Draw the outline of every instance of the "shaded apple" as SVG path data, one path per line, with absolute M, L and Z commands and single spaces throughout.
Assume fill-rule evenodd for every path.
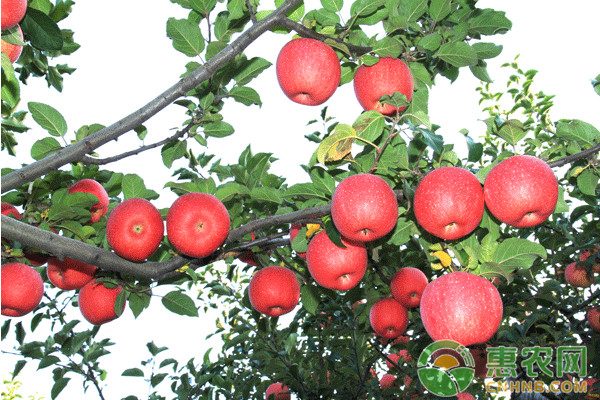
M 10 43 L 0 38 L 1 52 L 7 55 L 11 63 L 13 63 L 17 61 L 22 53 L 23 47 L 22 45 Z M 23 33 L 21 27 L 17 25 L 18 34 L 21 40 L 23 40 Z M 4 15 L 4 13 L 1 14 Z
M 90 210 L 91 216 L 90 222 L 95 223 L 99 221 L 101 217 L 107 213 L 109 202 L 108 194 L 102 185 L 93 179 L 82 179 L 71 186 L 68 191 L 70 193 L 83 192 L 93 194 L 98 198 L 98 202 L 93 205 Z
M 84 263 L 80 261 L 69 258 L 62 260 L 54 257 L 49 259 L 48 258 L 47 274 L 49 279 L 53 285 L 63 290 L 75 290 L 79 289 L 92 280 L 98 268 L 92 265 Z
M 588 310 L 586 316 L 588 322 L 592 330 L 593 330 L 600 333 L 600 309 L 599 307 L 595 307 Z
M 281 383 L 277 382 L 269 385 L 265 392 L 265 400 L 290 400 L 291 397 L 289 392 L 289 388 Z
M 86 320 L 92 324 L 97 325 L 101 325 L 116 319 L 121 315 L 125 308 L 126 301 L 123 304 L 119 314 L 116 313 L 115 306 L 118 295 L 123 291 L 122 287 L 118 285 L 110 288 L 105 286 L 103 282 L 99 282 L 94 278 L 80 289 L 78 299 L 78 303 L 81 313 Z
M 582 265 L 578 265 L 577 261 L 568 265 L 565 270 L 565 279 L 567 283 L 573 286 L 585 288 L 589 287 L 593 284 L 594 280 L 593 275 L 589 274 L 587 268 Z

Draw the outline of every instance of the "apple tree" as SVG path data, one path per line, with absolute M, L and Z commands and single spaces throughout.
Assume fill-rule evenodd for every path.
M 143 107 L 108 126 L 89 124 L 69 133 L 65 119 L 51 104 L 21 98 L 20 86 L 42 77 L 59 92 L 72 67 L 53 61 L 77 50 L 74 32 L 59 27 L 75 5 L 72 0 L 34 0 L 20 23 L 25 39 L 19 39 L 14 26 L 1 32 L 4 41 L 25 47 L 15 65 L 2 53 L 2 157 L 17 157 L 28 149 L 19 147 L 19 137 L 26 132 L 40 136 L 30 150 L 34 162 L 19 169 L 2 168 L 2 264 L 31 264 L 44 280 L 44 296 L 37 306 L 24 317 L 5 317 L 1 339 L 16 338 L 16 347 L 5 351 L 20 355 L 13 377 L 29 363 L 53 370 L 52 398 L 62 397 L 76 375 L 103 400 L 103 360 L 119 337 L 102 337 L 102 320 L 91 326 L 78 311 L 78 290 L 61 289 L 51 282 L 51 266 L 71 259 L 95 267 L 90 274 L 107 291 L 116 290 L 108 311 L 113 319 L 128 311 L 138 316 L 158 301 L 173 313 L 196 317 L 210 309 L 221 311 L 213 332 L 223 343 L 209 355 L 178 359 L 169 355 L 169 348 L 148 342 L 149 360 L 123 366 L 122 379 L 148 379 L 151 398 L 261 399 L 272 382 L 283 383 L 298 399 L 437 398 L 425 390 L 417 374 L 417 359 L 432 340 L 419 308 L 404 310 L 408 319 L 402 331 L 386 339 L 374 333 L 370 311 L 379 300 L 392 298 L 391 284 L 397 271 L 407 266 L 421 271 L 428 281 L 463 270 L 495 284 L 503 306 L 499 326 L 488 339 L 468 344 L 479 354 L 490 348 L 516 348 L 514 375 L 490 377 L 494 380 L 580 381 L 600 376 L 600 336 L 585 312 L 598 304 L 600 207 L 598 203 L 600 131 L 582 120 L 552 120 L 552 96 L 532 90 L 536 70 L 523 70 L 515 60 L 504 65 L 512 74 L 506 88 L 492 83 L 485 63 L 502 52 L 494 37 L 512 28 L 503 12 L 479 7 L 471 0 L 359 0 L 346 4 L 341 0 L 323 0 L 310 6 L 298 0 L 275 1 L 275 7 L 252 0 L 170 0 L 186 10 L 187 18 L 166 17 L 166 35 L 191 60 L 181 67 L 182 78 Z M 413 84 L 411 93 L 394 92 L 376 96 L 380 103 L 403 111 L 383 114 L 371 108 L 358 115 L 329 115 L 325 106 L 315 108 L 314 132 L 305 137 L 314 151 L 304 164 L 305 182 L 293 184 L 271 171 L 274 155 L 246 148 L 235 163 L 223 164 L 206 142 L 237 134 L 223 114 L 230 100 L 249 106 L 261 104 L 261 90 L 248 84 L 274 63 L 279 49 L 268 56 L 247 58 L 243 50 L 262 35 L 272 33 L 315 39 L 333 48 L 340 64 L 340 85 L 352 85 L 357 69 L 377 65 L 380 59 L 397 58 L 407 65 Z M 556 199 L 542 198 L 551 212 L 533 225 L 519 227 L 503 222 L 481 204 L 481 213 L 470 230 L 448 239 L 432 233 L 416 217 L 415 191 L 429 172 L 448 167 L 469 171 L 477 189 L 465 193 L 469 208 L 476 209 L 476 194 L 493 168 L 514 155 L 535 157 L 551 170 L 558 184 Z M 227 236 L 207 256 L 193 257 L 172 245 L 173 240 L 161 235 L 151 256 L 133 261 L 114 252 L 107 237 L 107 223 L 116 206 L 134 198 L 156 203 L 162 194 L 149 189 L 136 172 L 111 170 L 111 163 L 136 155 L 170 170 L 171 180 L 160 183 L 164 190 L 182 197 L 190 193 L 210 194 L 224 205 L 229 215 Z M 356 175 L 376 176 L 388 185 L 395 201 L 390 231 L 357 245 L 365 255 L 366 271 L 353 286 L 336 291 L 313 276 L 305 256 L 327 260 L 348 247 L 340 232 L 346 228 L 336 221 L 332 199 L 341 181 Z M 437 131 L 445 123 L 428 117 L 429 92 L 439 78 L 454 81 L 462 71 L 482 80 L 477 96 L 488 117 L 481 132 L 462 132 L 469 151 L 463 155 Z M 293 272 L 299 282 L 298 305 L 281 317 L 259 312 L 247 289 L 255 273 L 274 266 Z M 175 133 L 117 154 L 102 154 L 102 146 L 124 135 L 146 136 L 145 123 L 173 103 L 181 106 L 185 114 Z M 545 372 L 557 370 L 556 348 L 573 346 L 586 348 L 586 368 L 559 376 Z M 73 191 L 71 186 L 87 178 L 100 184 L 109 200 L 105 211 L 94 217 L 101 196 L 91 190 Z M 552 356 L 531 370 L 525 349 L 551 349 Z M 478 398 L 495 398 L 479 376 L 466 391 Z M 333 244 L 330 250 L 308 249 L 317 234 Z M 3 271 L 3 314 L 13 282 Z M 549 392 L 542 397 L 553 399 L 587 395 Z M 279 286 L 274 278 L 258 294 L 264 296 Z M 135 399 L 146 396 L 123 389 L 122 398 Z M 431 191 L 444 194 L 448 187 L 440 180 Z M 162 158 L 158 160 L 145 151 L 159 147 Z M 157 211 L 168 225 L 169 207 Z M 389 385 L 379 384 L 384 373 L 393 376 Z M 507 209 L 521 206 L 515 201 L 504 202 Z M 599 76 L 590 89 L 600 93 Z M 174 169 L 173 162 L 183 160 L 187 166 Z M 457 301 L 453 310 L 467 313 Z M 471 216 L 468 207 L 460 216 Z

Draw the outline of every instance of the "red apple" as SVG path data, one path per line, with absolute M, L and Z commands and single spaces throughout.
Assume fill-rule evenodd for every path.
M 594 273 L 600 273 L 600 259 L 598 256 L 598 252 L 599 246 L 597 246 L 593 249 L 584 251 L 580 255 L 578 260 L 582 262 L 587 260 L 590 256 L 594 256 L 596 259 L 592 269 Z
M 587 316 L 587 320 L 590 326 L 595 332 L 599 332 L 600 334 L 600 309 L 599 307 L 595 307 L 590 309 L 589 309 L 586 316 Z
M 419 307 L 421 296 L 428 283 L 428 279 L 422 271 L 413 267 L 404 267 L 397 271 L 392 278 L 390 286 L 393 297 L 405 307 L 410 308 Z
M 457 396 L 457 400 L 475 400 L 475 399 L 471 394 L 464 392 L 462 393 L 458 393 Z
M 90 193 L 96 196 L 99 201 L 92 206 L 90 210 L 91 216 L 90 222 L 93 223 L 98 222 L 103 215 L 105 215 L 108 209 L 109 199 L 107 192 L 101 184 L 92 179 L 84 179 L 77 182 L 70 187 L 68 191 L 70 193 L 81 192 Z
M 383 104 L 378 101 L 383 95 L 391 95 L 397 91 L 405 95 L 408 101 L 411 101 L 413 94 L 414 84 L 412 75 L 408 67 L 402 60 L 394 58 L 387 57 L 381 59 L 375 64 L 371 66 L 361 65 L 356 71 L 354 78 L 354 89 L 357 98 L 362 107 L 366 110 L 375 110 L 385 115 L 392 115 L 402 111 L 407 107 L 396 108 L 389 104 Z
M 307 249 L 307 264 L 309 272 L 313 278 L 319 285 L 333 290 L 346 291 L 356 286 L 363 277 L 366 271 L 368 259 L 366 248 L 363 242 L 356 242 L 342 238 L 341 241 L 347 248 L 340 248 L 328 238 L 326 231 L 320 231 L 310 242 Z
M 573 262 L 566 267 L 565 272 L 565 278 L 566 282 L 573 286 L 578 287 L 586 288 L 591 286 L 594 281 L 593 275 L 588 274 L 587 267 L 578 265 L 577 262 Z
M 395 384 L 396 376 L 395 376 L 391 374 L 385 374 L 381 377 L 380 381 L 380 385 L 381 389 L 395 388 L 399 388 L 397 384 Z
M 289 392 L 289 388 L 281 383 L 277 382 L 272 384 L 268 386 L 265 392 L 265 400 L 290 400 L 291 397 Z
M 268 266 L 259 270 L 252 276 L 248 288 L 249 299 L 254 309 L 267 316 L 276 317 L 290 312 L 295 308 L 299 301 L 300 297 L 300 284 L 294 272 L 282 266 Z
M 349 176 L 340 182 L 333 194 L 331 205 L 331 216 L 336 227 L 342 235 L 348 239 L 358 241 L 371 241 L 386 235 L 396 226 L 398 215 L 398 205 L 395 193 L 387 182 L 378 176 L 371 174 L 359 174 Z
M 27 0 L 1 0 L 1 7 L 2 10 L 1 15 L 1 29 L 4 30 L 9 29 L 14 26 L 18 24 L 23 18 L 26 12 L 27 8 Z
M 488 279 L 463 271 L 458 271 L 441 276 L 429 283 L 422 294 L 420 307 L 420 311 L 423 324 L 430 337 L 435 341 L 447 339 L 456 341 L 466 346 L 483 343 L 489 339 L 495 334 L 501 323 L 503 310 L 502 300 L 496 287 Z
M 16 219 L 21 219 L 22 217 L 20 213 L 17 209 L 16 207 L 9 203 L 3 202 L 1 204 L 1 213 L 2 215 L 11 216 Z
M 386 298 L 377 301 L 371 308 L 369 315 L 370 324 L 375 333 L 384 338 L 389 339 L 396 338 L 405 332 L 408 325 L 408 310 L 393 298 Z
M 99 325 L 109 322 L 119 317 L 125 307 L 125 302 L 118 316 L 115 311 L 115 305 L 117 297 L 123 290 L 122 286 L 117 286 L 110 288 L 106 287 L 102 282 L 97 282 L 95 278 L 81 288 L 78 298 L 78 302 L 80 310 L 85 319 L 92 324 Z
M 488 209 L 498 220 L 509 225 L 520 228 L 536 226 L 544 222 L 554 211 L 558 198 L 558 182 L 551 168 L 543 161 L 535 157 L 527 155 L 517 155 L 504 160 L 491 169 L 484 182 L 484 191 L 485 203 Z
M 401 363 L 407 363 L 411 361 L 412 361 L 412 356 L 407 350 L 403 349 L 397 353 L 388 355 L 386 361 L 386 366 L 390 369 L 394 368 L 396 366 L 392 363 L 400 364 Z M 391 360 L 392 362 L 389 361 Z
M 339 85 L 341 76 L 341 69 L 337 55 L 331 47 L 321 41 L 309 38 L 297 38 L 289 42 L 281 49 L 276 62 L 276 73 L 279 84 L 285 95 L 293 101 L 304 105 L 315 106 L 323 103 L 331 97 Z
M 177 251 L 188 256 L 198 258 L 206 257 L 214 252 L 223 244 L 229 233 L 230 225 L 230 217 L 226 208 L 218 198 L 210 194 L 204 193 L 188 193 L 181 196 L 173 203 L 168 212 L 166 220 L 167 224 L 167 235 L 170 242 Z
M 4 40 L 0 40 L 1 41 L 0 46 L 1 44 L 1 52 L 7 55 L 11 63 L 13 63 L 18 60 L 22 52 L 23 47 L 22 45 L 10 43 Z M 23 34 L 21 28 L 17 24 L 17 29 L 21 40 L 23 40 Z M 4 15 L 4 13 L 1 14 Z
M 147 200 L 140 198 L 132 198 L 122 202 L 113 209 L 108 218 L 106 228 L 107 241 L 113 250 L 121 257 L 137 262 L 142 261 L 149 257 L 157 250 L 164 235 L 164 225 L 162 217 L 159 211 Z
M 66 258 L 62 261 L 57 258 L 50 258 L 48 261 L 47 274 L 50 281 L 57 287 L 63 290 L 76 290 L 81 288 L 90 281 L 92 280 L 98 268 L 97 267 L 74 259 Z
M 469 234 L 479 225 L 484 213 L 484 199 L 482 187 L 475 175 L 469 171 L 458 167 L 441 167 L 430 172 L 420 181 L 416 189 L 413 202 L 415 215 L 418 223 L 428 232 L 440 238 L 447 240 L 452 240 L 460 238 Z
M 32 311 L 40 304 L 44 291 L 43 281 L 39 273 L 34 269 L 26 264 L 18 263 L 8 263 L 1 266 L 0 270 L 1 302 L 1 314 L 6 316 L 15 317 L 19 317 L 27 314 Z

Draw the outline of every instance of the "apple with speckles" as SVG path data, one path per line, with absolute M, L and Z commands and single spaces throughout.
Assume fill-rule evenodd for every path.
M 299 301 L 300 297 L 300 284 L 294 272 L 282 266 L 267 266 L 257 271 L 251 278 L 248 288 L 249 301 L 254 309 L 263 314 L 272 317 L 277 317 L 290 312 L 295 308 Z
M 393 298 L 384 298 L 375 302 L 371 308 L 369 315 L 369 320 L 372 328 L 378 336 L 388 339 L 392 339 L 397 337 L 404 333 L 408 325 L 408 310 Z
M 501 297 L 496 287 L 488 280 L 480 276 L 464 271 L 457 271 L 439 277 L 430 282 L 425 289 L 421 298 L 420 313 L 425 329 L 433 341 L 444 340 L 454 340 L 465 346 L 484 343 L 492 337 L 498 329 L 502 320 L 503 306 Z
M 40 304 L 44 291 L 44 286 L 43 281 L 39 273 L 33 267 L 20 263 L 7 263 L 0 266 L 1 298 L 1 314 L 5 316 L 14 317 L 21 317 L 31 312 Z
M 482 187 L 476 176 L 468 170 L 457 167 L 441 167 L 430 172 L 420 181 L 416 189 L 413 202 L 416 219 L 420 226 L 428 232 L 442 239 L 449 240 L 454 240 L 465 236 L 472 232 L 480 224 L 484 211 L 484 195 Z
M 484 193 L 485 203 L 488 209 L 499 221 L 515 227 L 522 228 L 540 225 L 552 214 L 556 206 L 559 192 L 557 179 L 552 170 L 546 162 L 535 157 L 527 155 L 516 155 L 502 161 L 491 169 L 484 182 Z
M 290 395 L 288 386 L 282 384 L 282 383 L 277 382 L 269 385 L 265 392 L 265 400 L 290 400 L 291 396 Z
M 593 330 L 600 333 L 600 309 L 599 307 L 596 307 L 589 309 L 586 315 L 587 319 L 588 322 L 592 330 Z
M 425 274 L 419 269 L 412 267 L 404 267 L 397 271 L 392 278 L 390 286 L 393 297 L 404 306 L 408 308 L 413 308 L 419 306 L 422 294 L 428 284 L 428 280 Z

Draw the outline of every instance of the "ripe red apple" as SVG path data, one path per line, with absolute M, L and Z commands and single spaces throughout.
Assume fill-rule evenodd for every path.
M 554 212 L 558 198 L 558 182 L 551 168 L 543 161 L 535 157 L 527 155 L 517 155 L 504 160 L 492 168 L 485 179 L 484 188 L 485 203 L 489 211 L 500 221 L 512 226 L 522 228 L 535 226 L 541 224 Z
M 0 39 L 1 43 L 0 42 L 1 48 L 1 52 L 6 54 L 11 62 L 12 63 L 18 60 L 22 52 L 23 46 L 18 44 L 14 44 Z M 17 25 L 18 32 L 21 40 L 23 40 L 23 34 L 21 28 Z
M 396 376 L 395 376 L 391 374 L 384 374 L 380 379 L 380 385 L 381 389 L 385 389 L 392 388 L 392 387 L 397 388 L 398 386 L 399 385 L 395 384 Z
M 482 187 L 475 175 L 469 171 L 458 167 L 441 167 L 430 172 L 420 181 L 416 189 L 413 202 L 415 215 L 418 222 L 426 231 L 440 238 L 447 240 L 452 240 L 460 238 L 469 234 L 479 225 L 484 213 L 484 199 Z
M 230 218 L 227 209 L 219 199 L 211 194 L 201 193 L 188 193 L 181 196 L 173 203 L 168 212 L 166 220 L 167 226 L 167 235 L 170 242 L 177 251 L 188 256 L 198 258 L 206 257 L 214 252 L 223 244 L 229 233 L 230 225 Z
M 590 309 L 589 309 L 586 316 L 589 324 L 592 329 L 593 330 L 600 333 L 600 309 L 599 307 L 595 307 Z
M 44 291 L 43 281 L 39 273 L 34 269 L 26 264 L 18 263 L 8 263 L 0 266 L 1 306 L 1 314 L 6 316 L 15 317 L 19 317 L 27 314 L 32 311 L 40 304 Z
M 252 277 L 249 284 L 248 291 L 250 302 L 254 309 L 267 316 L 276 317 L 290 312 L 295 308 L 299 301 L 300 297 L 300 284 L 294 272 L 282 266 L 268 266 L 257 271 Z
M 348 240 L 342 237 L 341 241 L 347 248 L 343 248 L 339 247 L 328 238 L 326 231 L 322 231 L 313 237 L 308 246 L 307 251 L 307 264 L 309 272 L 313 278 L 319 285 L 333 290 L 346 291 L 356 286 L 363 277 L 366 271 L 368 259 L 365 243 Z
M 108 209 L 109 199 L 107 192 L 101 184 L 92 179 L 84 179 L 77 182 L 70 187 L 68 191 L 70 193 L 81 192 L 90 193 L 96 196 L 99 201 L 92 206 L 90 210 L 91 216 L 90 222 L 93 223 L 98 222 L 103 215 L 105 215 Z
M 389 104 L 381 104 L 378 99 L 385 95 L 391 95 L 397 91 L 405 95 L 408 101 L 411 101 L 413 94 L 414 84 L 412 75 L 408 67 L 402 60 L 394 58 L 387 57 L 381 59 L 375 64 L 371 66 L 361 65 L 356 71 L 354 78 L 354 88 L 356 96 L 359 102 L 365 110 L 375 110 L 385 115 L 392 115 L 402 111 L 407 107 L 396 108 Z
M 289 388 L 281 383 L 277 382 L 272 384 L 268 386 L 265 392 L 265 400 L 290 400 L 291 397 L 289 392 Z
M 573 262 L 566 267 L 565 272 L 565 278 L 566 282 L 573 286 L 578 287 L 586 288 L 591 286 L 594 281 L 593 275 L 588 274 L 586 266 L 578 265 L 577 262 Z
M 140 198 L 132 198 L 122 202 L 113 209 L 108 218 L 106 228 L 107 241 L 113 250 L 121 257 L 137 262 L 142 261 L 149 257 L 157 250 L 164 235 L 164 226 L 162 217 L 156 207 L 147 200 Z
M 458 271 L 438 277 L 428 284 L 421 297 L 420 311 L 423 324 L 430 337 L 435 341 L 446 339 L 456 341 L 466 346 L 483 343 L 492 337 L 499 327 L 502 319 L 503 307 L 500 295 L 496 287 L 488 279 L 463 271 Z
M 393 297 L 405 307 L 410 308 L 418 307 L 420 303 L 421 297 L 424 290 L 428 283 L 428 279 L 422 271 L 413 267 L 404 267 L 397 271 L 392 278 L 390 286 Z
M 90 281 L 92 280 L 98 268 L 97 267 L 74 259 L 66 258 L 62 261 L 57 258 L 50 258 L 48 261 L 47 274 L 50 281 L 57 287 L 63 290 L 76 290 L 81 288 Z
M 596 273 L 600 273 L 600 259 L 598 256 L 598 252 L 599 246 L 597 246 L 593 249 L 584 251 L 580 255 L 578 260 L 582 262 L 587 260 L 590 256 L 594 256 L 596 259 L 592 268 L 593 272 Z
M 1 15 L 1 29 L 4 30 L 9 29 L 14 26 L 18 24 L 23 18 L 26 12 L 27 6 L 27 0 L 1 0 L 1 7 L 2 10 Z
M 379 299 L 372 307 L 369 314 L 369 318 L 372 329 L 380 336 L 387 339 L 396 338 L 405 332 L 408 325 L 408 310 L 393 298 Z
M 276 73 L 279 84 L 285 95 L 293 101 L 304 105 L 315 106 L 323 103 L 331 97 L 339 85 L 341 76 L 341 69 L 337 55 L 331 47 L 321 41 L 309 38 L 297 38 L 289 42 L 281 49 L 276 62 Z
M 78 298 L 78 302 L 80 310 L 85 319 L 92 324 L 99 325 L 109 322 L 119 317 L 125 308 L 125 302 L 118 316 L 115 310 L 115 305 L 117 297 L 124 289 L 120 286 L 116 286 L 112 288 L 106 287 L 103 283 L 93 279 L 81 288 Z
M 397 353 L 388 355 L 386 361 L 386 366 L 390 369 L 394 368 L 395 365 L 391 362 L 397 363 L 395 364 L 406 363 L 412 361 L 412 356 L 407 350 L 403 349 Z M 391 360 L 392 362 L 389 361 Z
M 3 202 L 1 204 L 1 213 L 2 215 L 11 216 L 16 219 L 21 219 L 22 216 L 15 206 L 9 203 Z
M 471 394 L 464 392 L 462 393 L 458 393 L 457 396 L 457 400 L 475 400 L 475 399 Z
M 336 227 L 342 235 L 348 239 L 358 241 L 371 241 L 386 235 L 396 226 L 398 215 L 398 205 L 396 196 L 391 187 L 384 179 L 372 174 L 359 174 L 349 176 L 340 182 L 333 194 L 331 205 L 331 216 Z

